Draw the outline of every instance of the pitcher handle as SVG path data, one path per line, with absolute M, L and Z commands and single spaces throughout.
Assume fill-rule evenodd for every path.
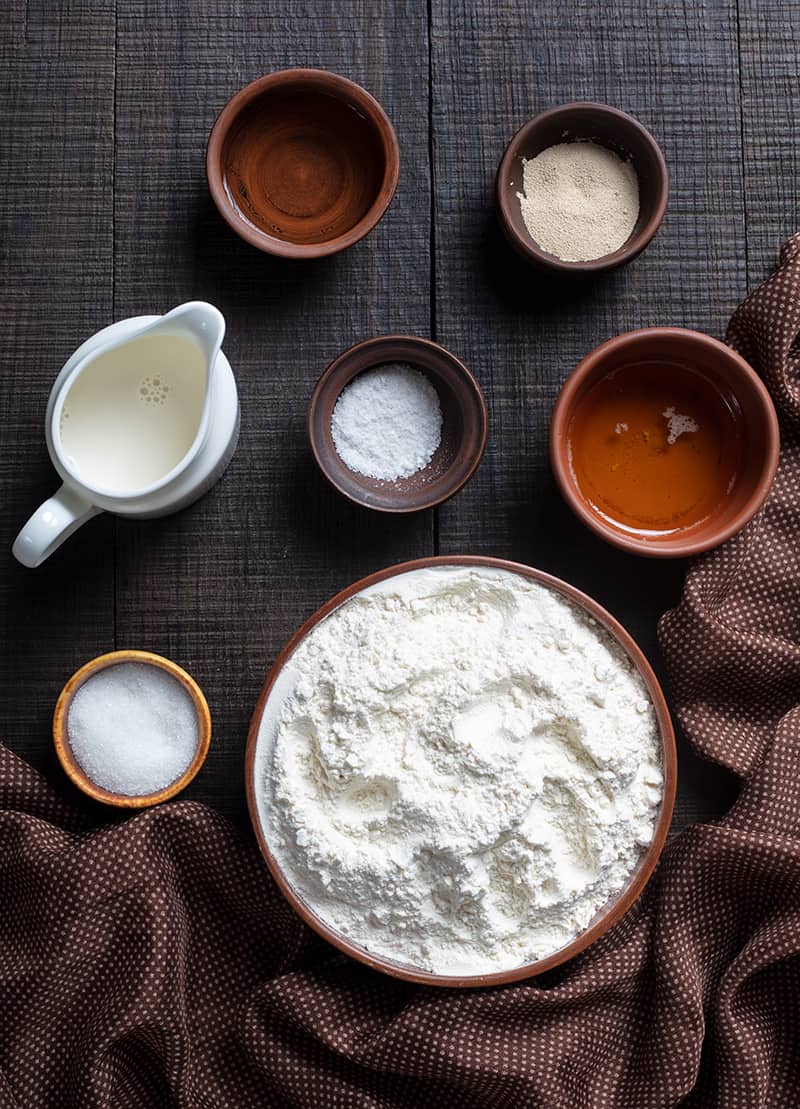
M 63 484 L 56 493 L 37 508 L 17 535 L 12 548 L 13 556 L 25 566 L 32 568 L 39 566 L 71 535 L 85 522 L 103 510 L 87 502 L 72 489 Z

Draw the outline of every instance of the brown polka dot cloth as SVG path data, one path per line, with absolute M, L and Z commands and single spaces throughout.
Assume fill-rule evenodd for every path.
M 306 930 L 275 888 L 252 842 L 207 808 L 190 802 L 171 803 L 112 826 L 90 830 L 26 764 L 0 748 L 0 1109 L 304 1107 L 308 1109 L 403 1109 L 407 1107 L 649 1109 L 678 1105 L 778 1109 L 800 1105 L 800 399 L 800 235 L 785 245 L 779 270 L 736 312 L 727 338 L 763 373 L 781 413 L 784 441 L 781 470 L 767 507 L 746 532 L 691 567 L 681 605 L 661 621 L 662 644 L 672 675 L 672 705 L 698 751 L 742 777 L 741 797 L 723 822 L 691 828 L 671 843 L 645 894 L 613 931 L 564 968 L 508 988 L 453 993 L 397 982 L 349 961 Z

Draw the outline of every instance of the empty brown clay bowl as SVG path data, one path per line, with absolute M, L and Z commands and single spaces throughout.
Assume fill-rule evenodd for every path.
M 519 254 L 540 268 L 568 277 L 592 276 L 624 265 L 641 253 L 654 237 L 662 221 L 668 201 L 669 187 L 668 174 L 663 154 L 652 136 L 635 118 L 615 108 L 594 102 L 577 102 L 548 109 L 524 124 L 511 140 L 501 160 L 496 179 L 496 204 L 501 225 L 510 243 Z M 581 140 L 591 140 L 608 148 L 633 165 L 638 178 L 640 208 L 638 220 L 630 237 L 620 249 L 596 259 L 572 262 L 562 260 L 540 248 L 526 229 L 517 193 L 522 190 L 523 159 L 530 160 L 554 144 Z
M 356 83 L 330 72 L 313 69 L 290 69 L 269 74 L 244 87 L 226 104 L 213 127 L 207 148 L 206 167 L 210 192 L 221 215 L 237 234 L 262 251 L 289 258 L 308 259 L 333 254 L 355 244 L 378 223 L 392 200 L 399 178 L 399 146 L 392 125 L 378 102 Z
M 488 433 L 488 415 L 484 397 L 473 375 L 454 355 L 432 341 L 412 336 L 388 335 L 363 341 L 350 348 L 333 361 L 322 374 L 311 396 L 307 420 L 309 440 L 316 461 L 323 474 L 340 493 L 362 506 L 390 513 L 409 513 L 438 505 L 459 491 L 473 475 L 483 457 Z M 425 375 L 437 391 L 443 420 L 440 444 L 427 467 L 410 476 L 392 481 L 378 480 L 349 469 L 337 453 L 331 431 L 331 417 L 340 393 L 353 379 L 366 370 L 388 363 L 407 364 Z
M 150 652 L 126 649 L 108 653 L 90 660 L 71 677 L 62 690 L 55 707 L 53 719 L 53 735 L 56 752 L 63 769 L 74 784 L 92 799 L 110 805 L 129 808 L 144 808 L 167 800 L 175 796 L 189 784 L 203 765 L 209 749 L 211 734 L 211 720 L 207 701 L 201 689 L 191 676 L 171 660 Z M 198 743 L 195 756 L 184 774 L 162 790 L 146 795 L 125 795 L 110 791 L 96 784 L 85 772 L 76 759 L 70 745 L 67 723 L 70 706 L 77 691 L 86 681 L 100 670 L 126 662 L 142 663 L 159 667 L 181 683 L 192 699 L 197 713 Z
M 566 380 L 557 399 L 551 421 L 550 444 L 551 463 L 560 491 L 576 515 L 600 537 L 627 551 L 654 557 L 679 557 L 693 555 L 714 548 L 742 529 L 761 507 L 770 490 L 778 466 L 780 441 L 778 420 L 772 400 L 758 375 L 737 352 L 713 337 L 687 329 L 663 327 L 634 331 L 609 339 L 584 358 Z M 727 414 L 726 425 L 735 437 L 736 465 L 727 489 L 712 505 L 705 517 L 689 526 L 655 532 L 628 528 L 600 510 L 580 487 L 573 464 L 572 423 L 581 401 L 596 384 L 623 369 L 642 364 L 663 366 L 667 375 L 674 369 L 693 372 L 702 380 L 702 389 L 713 390 Z
M 570 585 L 539 570 L 502 559 L 479 556 L 440 556 L 419 559 L 394 566 L 363 578 L 333 597 L 308 619 L 282 649 L 267 677 L 250 724 L 246 753 L 245 783 L 250 817 L 261 852 L 279 888 L 303 921 L 331 944 L 365 965 L 398 978 L 433 986 L 456 988 L 495 986 L 538 975 L 573 958 L 615 925 L 639 896 L 655 868 L 664 845 L 672 817 L 677 781 L 677 759 L 674 734 L 666 701 L 657 679 L 642 651 L 622 626 L 597 602 Z M 450 566 L 492 567 L 514 572 L 563 594 L 601 624 L 621 646 L 643 678 L 653 704 L 660 734 L 664 782 L 662 800 L 651 843 L 641 856 L 624 889 L 602 908 L 579 937 L 550 956 L 503 972 L 462 976 L 440 975 L 377 956 L 327 925 L 292 887 L 271 850 L 265 830 L 267 822 L 263 792 L 258 785 L 265 768 L 277 706 L 286 688 L 282 675 L 291 684 L 291 657 L 304 638 L 335 609 L 367 588 L 392 577 L 420 569 Z

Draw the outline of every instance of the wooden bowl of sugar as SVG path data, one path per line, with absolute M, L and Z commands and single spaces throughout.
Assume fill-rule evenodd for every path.
M 539 268 L 562 277 L 588 277 L 626 265 L 649 245 L 663 220 L 669 196 L 669 180 L 665 159 L 655 139 L 637 119 L 615 108 L 595 102 L 577 102 L 551 108 L 525 123 L 511 140 L 501 160 L 496 179 L 496 206 L 501 227 L 514 250 Z
M 488 411 L 479 385 L 465 365 L 451 353 L 430 340 L 404 335 L 390 335 L 364 340 L 337 357 L 321 375 L 310 400 L 307 419 L 308 435 L 313 455 L 324 476 L 343 496 L 365 507 L 388 513 L 409 513 L 436 506 L 458 492 L 473 475 L 482 459 L 488 436 Z
M 94 800 L 121 807 L 142 808 L 173 798 L 195 777 L 207 756 L 211 734 L 211 719 L 207 701 L 196 681 L 173 661 L 147 651 L 117 650 L 90 660 L 71 677 L 59 696 L 53 715 L 53 737 L 58 760 L 73 783 Z

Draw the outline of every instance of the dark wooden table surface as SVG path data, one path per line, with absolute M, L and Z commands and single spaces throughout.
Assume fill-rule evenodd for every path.
M 735 305 L 772 265 L 782 238 L 798 227 L 797 49 L 800 9 L 782 0 L 561 0 L 550 3 L 473 0 L 254 3 L 249 0 L 4 0 L 0 14 L 2 113 L 0 117 L 0 359 L 0 574 L 2 739 L 66 791 L 49 733 L 53 704 L 63 682 L 84 660 L 115 647 L 136 646 L 166 654 L 188 668 L 206 689 L 215 723 L 211 754 L 188 794 L 244 821 L 243 756 L 248 720 L 267 669 L 286 638 L 323 600 L 359 576 L 397 561 L 433 553 L 482 553 L 509 557 L 553 571 L 594 595 L 627 625 L 659 668 L 655 620 L 679 595 L 684 565 L 636 559 L 606 547 L 572 519 L 555 492 L 546 454 L 549 414 L 560 383 L 582 355 L 611 334 L 652 324 L 682 324 L 720 336 Z M 116 318 L 165 310 L 191 297 L 211 300 L 227 317 L 226 350 L 237 376 L 242 406 L 241 444 L 225 478 L 206 498 L 177 516 L 138 524 L 103 516 L 89 523 L 39 570 L 25 570 L 13 561 L 9 549 L 19 525 L 57 485 L 43 442 L 43 417 L 48 390 L 63 361 L 82 339 Z M 216 114 L 235 89 L 264 72 L 296 64 L 329 68 L 359 81 L 381 101 L 397 129 L 402 153 L 401 182 L 393 205 L 375 233 L 343 255 L 307 266 L 269 258 L 240 242 L 215 214 L 204 179 L 204 146 Z M 306 445 L 303 417 L 312 385 L 324 366 L 352 341 L 391 330 L 434 337 L 466 361 L 482 384 L 490 407 L 491 436 L 486 458 L 469 488 L 443 508 L 406 519 L 386 519 L 351 506 L 322 483 Z M 672 176 L 672 197 L 663 229 L 645 256 L 617 275 L 573 288 L 553 288 L 508 255 L 494 222 L 493 175 L 508 138 L 529 116 L 552 104 L 582 98 L 603 100 L 636 114 L 662 144 Z M 720 813 L 734 795 L 735 783 L 693 757 L 682 742 L 676 827 Z

